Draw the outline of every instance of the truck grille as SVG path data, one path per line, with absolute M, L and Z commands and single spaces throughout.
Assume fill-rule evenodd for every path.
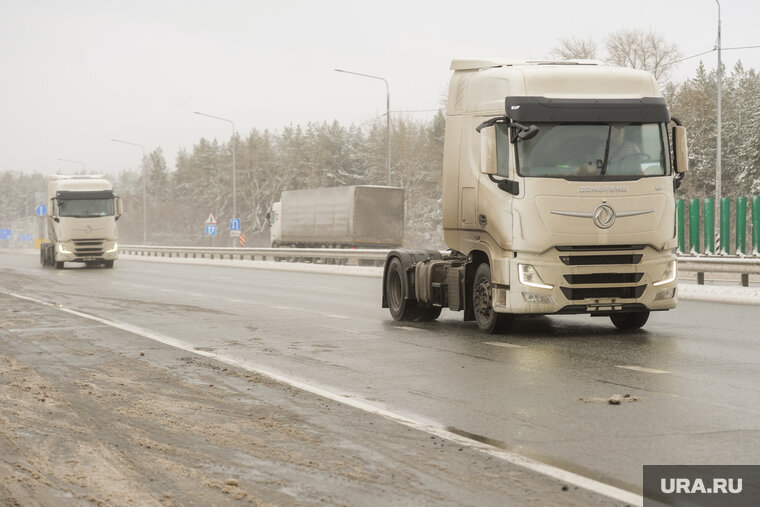
M 104 251 L 104 239 L 83 239 L 81 240 L 73 240 L 74 246 L 74 254 L 78 257 L 98 257 L 103 255 Z
M 607 299 L 611 298 L 620 299 L 640 298 L 646 288 L 646 285 L 639 286 L 625 287 L 604 287 L 582 288 L 560 287 L 563 293 L 568 300 L 597 299 Z
M 567 285 L 559 287 L 567 300 L 576 301 L 590 299 L 594 300 L 605 299 L 636 299 L 641 297 L 646 289 L 646 285 L 635 285 L 643 279 L 643 272 L 632 272 L 634 267 L 641 262 L 643 254 L 636 251 L 646 247 L 642 245 L 606 245 L 604 246 L 559 247 L 561 261 L 565 266 L 581 267 L 584 273 L 567 273 L 562 276 Z M 612 268 L 612 272 L 593 272 L 593 266 L 605 266 L 605 268 Z M 619 266 L 619 270 L 615 270 L 615 266 Z

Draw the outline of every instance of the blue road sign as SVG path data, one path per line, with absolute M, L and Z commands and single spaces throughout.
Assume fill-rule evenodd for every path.
M 232 218 L 230 222 L 230 230 L 233 231 L 240 231 L 241 229 L 241 220 L 238 218 Z
M 12 229 L 0 229 L 0 240 L 7 240 L 12 238 Z
M 205 234 L 208 236 L 215 236 L 217 232 L 216 229 L 216 224 L 206 224 L 205 229 Z
M 47 213 L 47 206 L 44 204 L 38 204 L 35 208 L 35 214 L 38 216 L 45 216 Z

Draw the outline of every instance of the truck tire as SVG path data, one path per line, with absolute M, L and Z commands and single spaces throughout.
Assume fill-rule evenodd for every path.
M 114 260 L 107 260 L 103 262 L 105 268 L 113 268 L 114 266 Z
M 407 285 L 405 282 L 406 273 L 400 260 L 395 256 L 389 264 L 385 281 L 385 287 L 389 311 L 394 319 L 398 321 L 409 321 L 414 320 L 419 317 L 417 302 L 407 300 Z
M 58 269 L 63 269 L 64 265 L 64 262 L 62 261 L 57 261 L 59 262 L 55 262 L 55 268 Z
M 650 310 L 643 310 L 645 311 L 629 312 L 609 315 L 612 322 L 618 329 L 625 330 L 632 330 L 639 329 L 644 326 L 648 319 L 650 314 Z
M 440 316 L 442 309 L 441 307 L 426 307 L 424 308 L 418 308 L 418 321 L 434 321 Z
M 490 266 L 486 263 L 482 263 L 477 267 L 473 281 L 472 300 L 472 307 L 474 311 L 476 323 L 480 331 L 487 334 L 494 334 L 507 331 L 511 326 L 514 318 L 512 314 L 499 313 L 495 312 L 492 305 L 492 287 Z

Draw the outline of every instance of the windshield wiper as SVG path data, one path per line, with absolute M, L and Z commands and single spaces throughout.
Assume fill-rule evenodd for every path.
M 609 162 L 609 156 L 611 140 L 611 136 L 612 126 L 610 125 L 608 132 L 608 136 L 606 142 L 603 163 L 602 161 L 601 172 L 598 179 L 604 178 Z

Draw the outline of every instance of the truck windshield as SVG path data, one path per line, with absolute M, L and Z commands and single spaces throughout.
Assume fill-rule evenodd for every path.
M 79 218 L 92 217 L 111 216 L 114 214 L 113 203 L 113 199 L 67 199 L 58 201 L 59 216 L 64 217 L 81 217 Z
M 607 179 L 611 180 L 632 179 L 669 174 L 669 158 L 665 149 L 667 136 L 664 124 L 615 123 L 611 124 L 574 124 L 540 123 L 538 135 L 530 139 L 517 141 L 516 145 L 518 170 L 521 176 L 597 180 Z

